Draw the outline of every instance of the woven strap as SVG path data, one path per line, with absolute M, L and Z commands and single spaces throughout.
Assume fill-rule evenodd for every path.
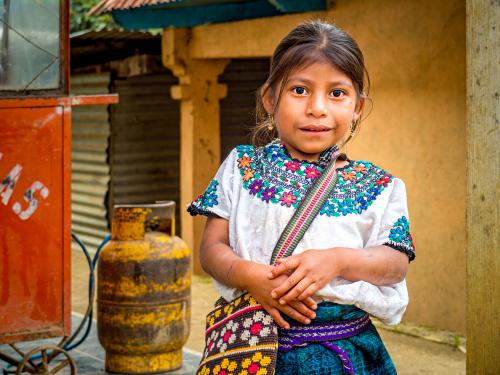
M 340 155 L 337 152 L 333 157 L 316 182 L 309 190 L 285 228 L 280 237 L 274 249 L 270 264 L 275 265 L 277 260 L 287 257 L 292 254 L 298 244 L 314 219 L 319 212 L 333 190 L 338 178 L 335 167 L 336 161 Z

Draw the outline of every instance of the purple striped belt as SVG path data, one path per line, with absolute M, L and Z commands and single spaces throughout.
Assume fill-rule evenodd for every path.
M 305 346 L 309 343 L 313 342 L 318 343 L 337 354 L 342 362 L 343 367 L 348 374 L 354 374 L 354 368 L 346 352 L 336 345 L 331 343 L 330 341 L 348 338 L 356 335 L 368 329 L 372 323 L 367 313 L 362 318 L 338 322 L 333 322 L 315 323 L 308 325 L 291 325 L 290 329 L 279 329 L 279 350 L 285 352 L 289 352 L 295 347 Z

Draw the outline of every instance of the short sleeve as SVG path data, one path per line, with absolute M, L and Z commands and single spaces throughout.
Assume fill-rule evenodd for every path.
M 383 213 L 379 230 L 376 241 L 378 245 L 385 245 L 407 254 L 411 262 L 415 257 L 415 249 L 412 237 L 410 231 L 410 226 L 405 185 L 402 180 L 395 178 L 393 188 L 390 194 L 388 203 Z
M 206 190 L 190 203 L 187 209 L 192 216 L 199 215 L 203 215 L 208 217 L 213 216 L 229 219 L 232 205 L 232 200 L 233 184 L 235 180 L 236 152 L 234 149 L 224 161 L 219 168 L 215 176 L 209 184 Z

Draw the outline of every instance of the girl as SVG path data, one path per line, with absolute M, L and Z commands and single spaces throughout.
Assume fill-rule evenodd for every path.
M 359 123 L 366 97 L 364 58 L 355 41 L 343 31 L 327 23 L 316 21 L 301 24 L 289 33 L 278 45 L 272 57 L 269 77 L 257 95 L 257 126 L 253 135 L 258 147 L 245 145 L 236 147 L 223 163 L 206 191 L 188 207 L 189 213 L 209 216 L 201 244 L 201 262 L 205 271 L 211 275 L 225 300 L 230 301 L 246 290 L 270 313 L 279 327 L 280 345 L 276 374 L 342 374 L 346 372 L 360 374 L 395 374 L 396 370 L 374 326 L 370 323 L 367 313 L 389 324 L 398 324 L 408 303 L 407 291 L 404 279 L 409 261 L 414 258 L 414 247 L 410 235 L 404 182 L 369 162 L 338 158 L 336 163 L 338 180 L 334 191 L 323 206 L 292 255 L 274 267 L 269 266 L 272 251 L 282 231 L 303 197 L 328 163 L 332 155 L 352 137 Z M 333 340 L 336 333 L 332 331 L 327 341 L 307 340 L 328 332 L 332 324 L 342 327 L 342 323 L 362 322 L 363 329 L 354 336 Z M 307 335 L 306 339 L 297 344 L 297 328 Z

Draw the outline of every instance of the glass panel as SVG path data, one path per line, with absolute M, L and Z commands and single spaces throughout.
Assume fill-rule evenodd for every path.
M 57 89 L 60 85 L 60 0 L 0 0 L 0 90 L 18 91 L 22 92 L 30 90 Z

